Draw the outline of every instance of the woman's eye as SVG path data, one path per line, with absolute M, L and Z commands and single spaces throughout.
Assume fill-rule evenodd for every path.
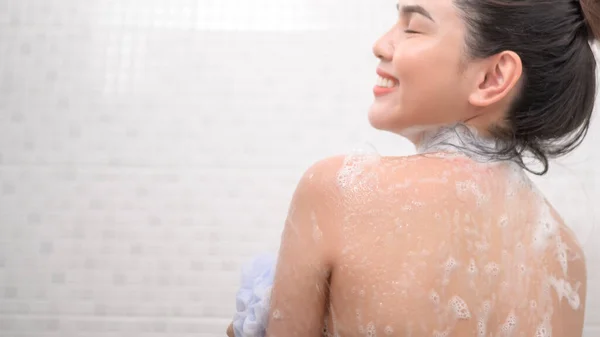
M 419 32 L 413 30 L 407 29 L 403 31 L 406 33 L 413 34 L 418 34 Z

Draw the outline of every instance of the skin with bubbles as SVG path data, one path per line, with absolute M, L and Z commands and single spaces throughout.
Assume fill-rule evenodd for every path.
M 522 170 L 515 163 L 478 161 L 459 151 L 430 151 L 413 157 L 393 158 L 380 157 L 373 149 L 368 148 L 344 157 L 332 158 L 316 164 L 303 177 L 294 196 L 282 238 L 275 280 L 271 298 L 267 336 L 423 336 L 534 337 L 571 336 L 570 331 L 581 331 L 586 298 L 586 272 L 584 254 L 574 235 Z

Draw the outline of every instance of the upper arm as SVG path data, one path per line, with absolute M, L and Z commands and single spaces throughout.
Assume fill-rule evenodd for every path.
M 267 336 L 321 336 L 326 311 L 329 284 L 328 280 L 332 267 L 336 241 L 336 228 L 339 203 L 334 179 L 338 160 L 331 159 L 320 163 L 308 170 L 299 183 L 294 194 L 281 239 L 278 259 L 272 292 L 268 322 Z

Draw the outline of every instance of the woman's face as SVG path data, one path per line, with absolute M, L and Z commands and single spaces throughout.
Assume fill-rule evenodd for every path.
M 457 8 L 453 5 L 453 0 L 399 0 L 399 18 L 396 24 L 374 44 L 374 53 L 381 61 L 377 70 L 379 75 L 390 80 L 377 83 L 374 89 L 375 99 L 369 111 L 369 121 L 375 128 L 401 134 L 412 140 L 421 132 L 435 126 L 468 120 L 471 109 L 468 102 L 468 96 L 473 82 L 467 69 L 465 42 L 466 28 Z

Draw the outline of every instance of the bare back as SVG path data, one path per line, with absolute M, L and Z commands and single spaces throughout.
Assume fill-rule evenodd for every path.
M 404 158 L 347 158 L 337 175 L 340 195 L 339 230 L 335 240 L 336 254 L 331 272 L 327 314 L 326 334 L 332 336 L 479 336 L 528 336 L 543 337 L 582 336 L 586 289 L 585 259 L 575 237 L 519 167 L 512 163 L 480 164 L 464 156 L 429 155 Z

